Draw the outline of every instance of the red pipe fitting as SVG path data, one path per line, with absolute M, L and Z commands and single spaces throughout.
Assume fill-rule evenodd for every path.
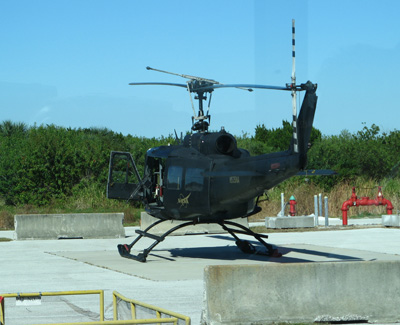
M 352 190 L 352 194 L 350 199 L 344 202 L 341 209 L 342 211 L 342 221 L 343 225 L 347 225 L 348 224 L 347 217 L 347 211 L 349 210 L 349 206 L 356 206 L 357 204 L 357 196 L 355 192 L 355 187 L 353 187 Z
M 342 222 L 343 226 L 348 224 L 347 211 L 348 211 L 350 206 L 366 206 L 375 205 L 377 206 L 382 205 L 386 205 L 387 214 L 392 214 L 393 206 L 391 202 L 383 197 L 381 187 L 380 185 L 378 188 L 378 194 L 376 199 L 375 200 L 371 199 L 368 197 L 363 197 L 359 200 L 355 192 L 355 187 L 352 188 L 352 194 L 350 199 L 344 202 L 341 209 L 342 211 Z

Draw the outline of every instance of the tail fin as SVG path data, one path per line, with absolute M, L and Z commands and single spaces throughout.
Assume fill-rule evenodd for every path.
M 317 101 L 317 97 L 316 93 L 317 85 L 312 83 L 309 81 L 306 83 L 301 85 L 302 89 L 306 90 L 306 92 L 297 121 L 298 143 L 298 151 L 300 155 L 300 168 L 302 169 L 306 166 L 307 160 L 307 153 L 309 146 L 310 137 L 315 113 Z

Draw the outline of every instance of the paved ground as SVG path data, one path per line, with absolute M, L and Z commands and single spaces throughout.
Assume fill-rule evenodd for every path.
M 152 251 L 147 263 L 143 263 L 121 258 L 116 249 L 117 244 L 130 242 L 135 235 L 134 228 L 126 228 L 128 239 L 94 239 L 48 240 L 0 242 L 0 293 L 82 290 L 104 289 L 106 301 L 106 318 L 112 318 L 111 294 L 114 289 L 130 298 L 138 300 L 189 316 L 192 320 L 192 324 L 198 324 L 200 320 L 203 296 L 203 270 L 206 265 L 217 264 L 291 263 L 327 261 L 400 260 L 400 228 L 383 228 L 378 226 L 377 228 L 347 230 L 277 233 L 270 234 L 269 242 L 277 246 L 284 255 L 280 258 L 271 258 L 259 255 L 251 256 L 245 255 L 237 249 L 232 238 L 226 234 L 178 236 L 169 237 Z M 12 237 L 13 232 L 0 232 L 0 237 Z M 135 248 L 140 249 L 148 246 L 148 242 L 140 242 Z

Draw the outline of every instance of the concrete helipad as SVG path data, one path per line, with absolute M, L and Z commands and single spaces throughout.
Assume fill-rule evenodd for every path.
M 353 261 L 400 260 L 400 229 L 396 228 L 378 228 L 346 230 L 276 233 L 270 234 L 269 242 L 277 246 L 284 255 L 280 258 L 271 258 L 260 255 L 248 256 L 239 251 L 236 247 L 233 239 L 228 234 L 196 235 L 169 237 L 155 248 L 148 257 L 148 263 L 143 263 L 121 258 L 116 249 L 118 243 L 130 243 L 135 235 L 134 228 L 126 228 L 126 233 L 129 238 L 121 239 L 88 239 L 20 241 L 0 242 L 0 293 L 58 291 L 104 289 L 106 301 L 106 318 L 111 319 L 111 291 L 116 290 L 128 297 L 161 307 L 191 317 L 193 324 L 199 324 L 203 301 L 203 270 L 206 265 L 318 262 L 332 261 L 336 262 Z M 137 249 L 146 248 L 149 242 L 139 242 Z M 0 232 L 0 237 L 10 237 L 10 232 Z

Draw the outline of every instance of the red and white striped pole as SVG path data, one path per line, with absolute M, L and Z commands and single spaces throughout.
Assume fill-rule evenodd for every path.
M 297 125 L 297 110 L 296 103 L 297 99 L 296 88 L 295 64 L 295 21 L 296 20 L 292 19 L 292 74 L 291 78 L 292 84 L 292 89 L 291 93 L 292 97 L 293 117 L 293 124 L 292 122 L 293 129 L 294 151 L 296 153 L 298 153 L 298 146 Z

